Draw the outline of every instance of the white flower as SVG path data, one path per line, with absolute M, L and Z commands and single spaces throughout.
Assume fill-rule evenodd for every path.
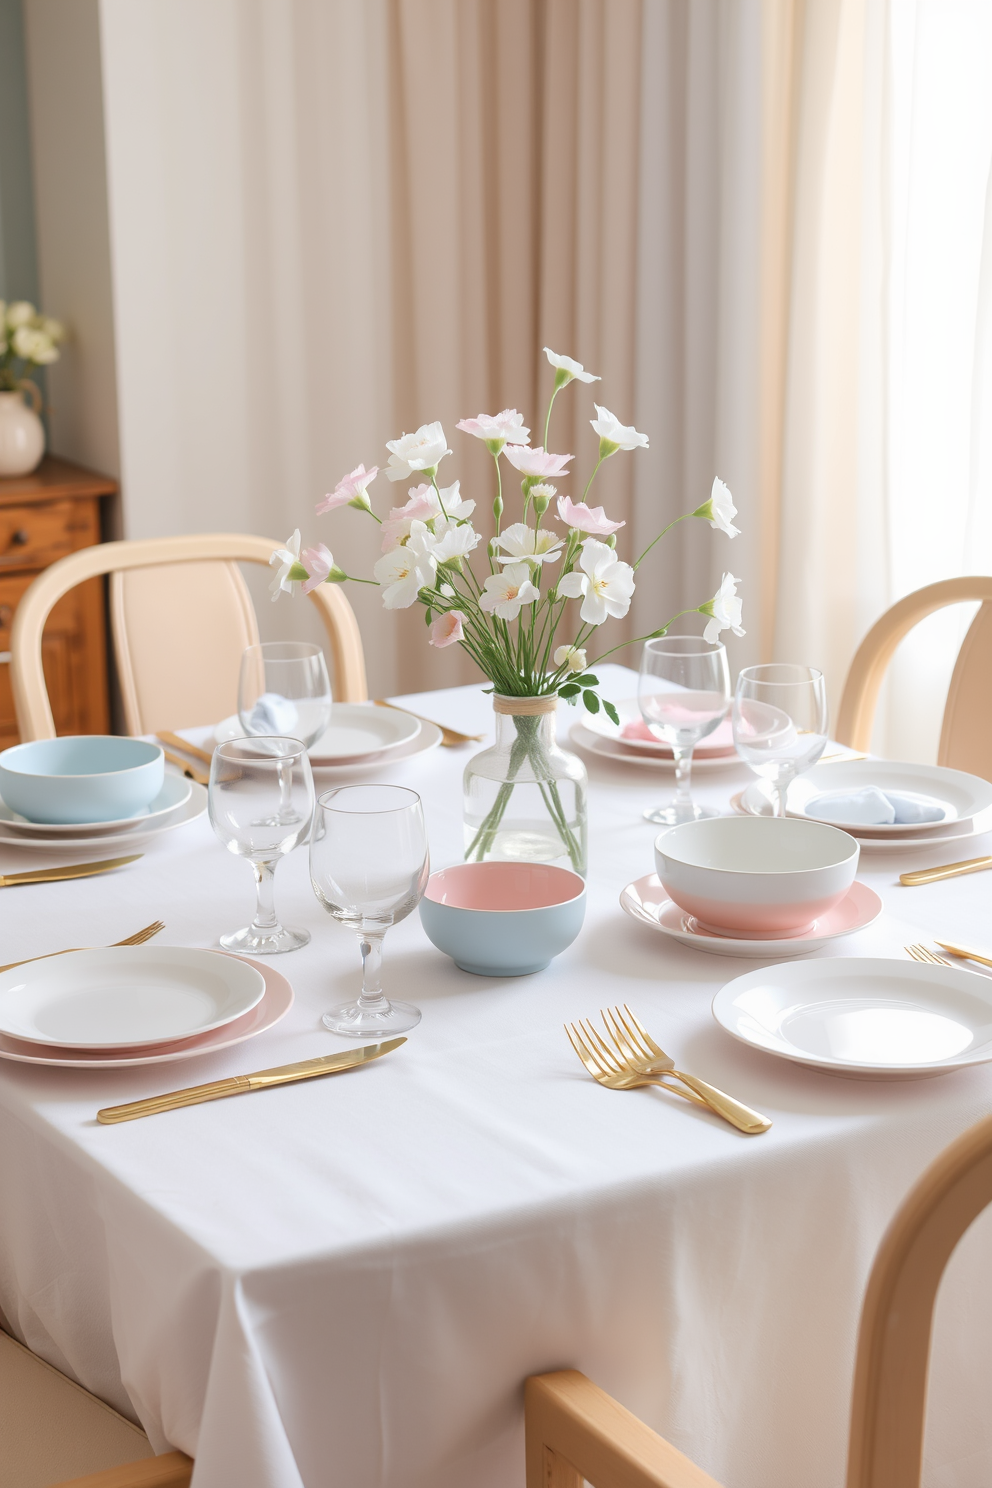
M 39 328 L 56 344 L 66 339 L 67 331 L 63 323 L 52 317 L 41 316 L 39 320 Z
M 484 441 L 492 454 L 497 455 L 505 444 L 518 445 L 527 445 L 530 430 L 523 426 L 523 415 L 514 409 L 507 409 L 494 416 L 479 413 L 476 419 L 461 419 L 455 427 Z
M 475 501 L 460 499 L 460 482 L 456 480 L 450 487 L 440 489 L 440 498 L 434 487 L 426 483 L 409 490 L 407 502 L 401 507 L 393 508 L 381 527 L 381 544 L 383 553 L 390 551 L 407 539 L 414 521 L 433 522 L 439 518 L 443 521 L 441 501 L 448 518 L 457 519 L 467 519 L 475 510 Z
M 511 621 L 516 618 L 523 604 L 532 603 L 540 598 L 540 592 L 530 580 L 530 567 L 523 562 L 508 566 L 500 573 L 488 577 L 484 584 L 484 592 L 478 601 L 481 610 L 491 613 L 504 620 Z
M 571 379 L 577 379 L 585 383 L 590 383 L 601 378 L 586 371 L 582 364 L 565 355 L 557 354 L 549 348 L 544 347 L 545 354 L 551 366 L 555 368 L 557 372 L 563 372 L 568 375 L 560 380 L 556 375 L 556 385 L 565 386 Z
M 585 649 L 566 645 L 556 649 L 553 659 L 556 667 L 567 666 L 570 673 L 579 673 L 585 670 L 587 663 L 587 654 Z
M 580 561 L 581 573 L 574 571 L 564 576 L 557 584 L 557 593 L 561 596 L 576 598 L 583 596 L 580 616 L 584 623 L 600 626 L 608 617 L 621 618 L 628 612 L 634 587 L 634 570 L 630 565 L 618 559 L 613 549 L 591 537 L 583 543 Z
M 475 509 L 475 500 L 463 500 L 460 496 L 460 481 L 456 480 L 448 488 L 440 488 L 440 496 L 444 511 L 448 517 L 463 520 L 471 516 Z
M 440 421 L 427 425 L 423 425 L 414 434 L 404 434 L 400 439 L 388 442 L 386 446 L 391 453 L 385 473 L 388 479 L 395 481 L 407 478 L 416 472 L 435 469 L 442 458 L 452 452 L 447 448 L 444 432 Z
M 620 450 L 632 450 L 638 447 L 648 447 L 648 436 L 640 433 L 631 426 L 624 426 L 608 409 L 595 404 L 598 419 L 590 421 L 593 429 L 600 437 L 600 456 Z
M 47 365 L 59 359 L 59 353 L 51 339 L 45 332 L 30 325 L 20 325 L 13 332 L 11 339 L 14 351 L 17 356 L 38 365 Z
M 746 633 L 740 625 L 742 614 L 742 603 L 736 592 L 736 587 L 741 581 L 729 573 L 725 573 L 719 590 L 712 600 L 699 607 L 699 612 L 710 617 L 704 631 L 704 638 L 709 644 L 717 641 L 723 629 L 730 628 L 736 636 L 742 636 Z
M 278 565 L 278 571 L 269 586 L 274 602 L 283 590 L 293 596 L 296 592 L 302 579 L 294 579 L 290 577 L 291 570 L 296 566 L 300 566 L 301 533 L 296 528 L 284 547 L 275 550 L 270 557 L 270 566 Z M 303 578 L 310 577 L 304 571 Z
M 11 330 L 28 325 L 36 318 L 36 308 L 28 301 L 18 301 L 9 303 L 6 312 L 6 323 Z
M 523 522 L 508 526 L 494 541 L 496 546 L 504 550 L 497 560 L 503 564 L 527 561 L 537 565 L 556 561 L 561 555 L 563 540 L 551 531 L 543 529 L 533 529 Z
M 456 522 L 439 516 L 434 523 L 434 532 L 425 539 L 426 547 L 439 565 L 454 559 L 460 559 L 467 556 L 481 540 L 481 534 L 477 533 L 469 522 Z
M 714 529 L 723 531 L 732 538 L 739 534 L 739 529 L 733 525 L 733 518 L 738 514 L 731 493 L 725 483 L 718 478 L 714 478 L 711 495 L 708 501 L 695 511 L 692 515 L 708 520 Z
M 373 567 L 373 575 L 384 589 L 383 598 L 384 607 L 388 609 L 407 608 L 415 602 L 421 589 L 434 586 L 435 560 L 426 545 L 431 536 L 422 522 L 415 521 L 407 542 L 382 556 Z

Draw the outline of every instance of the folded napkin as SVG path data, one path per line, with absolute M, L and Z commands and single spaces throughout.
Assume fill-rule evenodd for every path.
M 251 728 L 261 733 L 276 735 L 291 735 L 297 723 L 298 717 L 297 707 L 293 701 L 275 693 L 266 692 L 260 695 L 250 714 Z
M 808 802 L 805 810 L 807 816 L 827 822 L 866 825 L 911 824 L 941 821 L 947 816 L 946 808 L 940 804 L 890 791 L 883 791 L 873 785 L 854 792 L 837 791 L 822 794 Z

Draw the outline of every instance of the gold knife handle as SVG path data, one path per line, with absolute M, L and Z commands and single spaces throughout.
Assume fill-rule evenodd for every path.
M 100 1124 L 114 1124 L 166 1111 L 243 1093 L 248 1093 L 254 1088 L 249 1076 L 237 1076 L 202 1085 L 99 1110 L 96 1118 Z
M 992 855 L 954 863 L 939 867 L 908 872 L 900 874 L 900 882 L 905 886 L 918 886 L 946 879 L 992 868 Z
M 769 1129 L 772 1123 L 769 1119 L 741 1103 L 697 1077 L 673 1069 L 670 1073 L 679 1079 L 704 1099 L 711 1108 L 739 1130 L 748 1134 L 759 1134 Z
M 183 774 L 198 783 L 205 786 L 209 784 L 209 775 L 196 767 L 189 760 L 184 760 L 168 749 L 163 749 L 163 755 L 167 761 L 181 770 Z
M 156 736 L 162 743 L 191 755 L 202 761 L 209 767 L 212 763 L 212 755 L 208 752 L 184 739 L 180 736 L 169 731 L 160 731 Z

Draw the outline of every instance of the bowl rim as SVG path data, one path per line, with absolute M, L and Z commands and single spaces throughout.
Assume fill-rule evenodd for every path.
M 462 862 L 434 870 L 430 875 L 421 902 L 435 905 L 441 909 L 457 913 L 494 915 L 507 914 L 528 914 L 557 909 L 574 903 L 586 894 L 586 881 L 573 869 L 567 869 L 554 864 L 527 864 L 496 861 L 478 863 Z M 493 867 L 504 867 L 509 869 L 539 867 L 562 872 L 579 881 L 579 890 L 566 899 L 560 899 L 551 904 L 512 909 L 484 908 L 472 908 L 444 903 L 437 899 L 428 897 L 428 890 L 434 879 L 452 871 L 485 869 Z
M 165 761 L 163 748 L 146 740 L 116 735 L 66 735 L 47 740 L 34 740 L 24 741 L 0 752 L 0 770 L 27 780 L 63 780 L 90 781 L 122 776 L 145 769 L 159 761 Z M 80 773 L 28 770 L 18 767 L 16 763 L 11 763 L 9 757 L 40 744 L 86 740 L 104 740 L 108 739 L 143 746 L 154 751 L 151 757 L 138 764 L 108 770 Z
M 757 830 L 767 830 L 767 818 L 728 817 L 706 818 L 699 822 L 682 823 L 658 834 L 654 843 L 654 850 L 657 855 L 670 858 L 682 867 L 737 877 L 786 877 L 791 878 L 820 873 L 848 865 L 853 856 L 856 870 L 861 846 L 852 835 L 840 827 L 806 818 L 782 818 L 788 831 L 810 827 L 827 831 L 847 839 L 850 849 L 844 858 L 806 868 L 728 868 L 707 864 L 691 863 L 673 853 L 666 853 L 661 844 L 671 834 L 685 827 L 698 827 L 711 821 L 740 822 L 750 823 L 759 821 L 764 824 Z M 744 830 L 755 830 L 749 824 Z

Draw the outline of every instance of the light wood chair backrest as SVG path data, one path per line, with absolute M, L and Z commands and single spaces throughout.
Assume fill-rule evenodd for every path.
M 933 1316 L 939 1284 L 951 1254 L 971 1223 L 992 1200 L 992 1120 L 990 1116 L 967 1131 L 941 1154 L 913 1187 L 887 1230 L 873 1264 L 862 1311 L 853 1392 L 846 1488 L 920 1488 L 926 1393 Z M 568 1370 L 528 1378 L 525 1388 L 526 1444 L 526 1488 L 582 1488 L 583 1477 L 597 1488 L 719 1488 L 715 1481 L 578 1371 Z
M 937 763 L 992 779 L 992 576 L 973 576 L 944 580 L 914 592 L 889 609 L 871 628 L 855 654 L 843 690 L 836 730 L 837 741 L 863 752 L 869 749 L 879 691 L 887 668 L 900 641 L 925 617 L 951 604 L 980 601 L 981 605 L 959 651 L 946 700 Z
M 55 729 L 42 666 L 42 632 L 49 613 L 64 594 L 88 578 L 110 574 L 110 610 L 126 728 L 132 735 L 214 722 L 235 711 L 239 666 L 243 649 L 259 640 L 254 610 L 238 562 L 266 564 L 277 542 L 249 534 L 197 534 L 177 537 L 111 542 L 79 550 L 54 563 L 32 582 L 17 607 L 11 634 L 11 678 L 21 740 L 55 737 Z M 341 701 L 364 701 L 367 697 L 364 657 L 357 622 L 349 602 L 337 586 L 322 584 L 310 594 L 324 621 L 332 659 L 334 696 Z

